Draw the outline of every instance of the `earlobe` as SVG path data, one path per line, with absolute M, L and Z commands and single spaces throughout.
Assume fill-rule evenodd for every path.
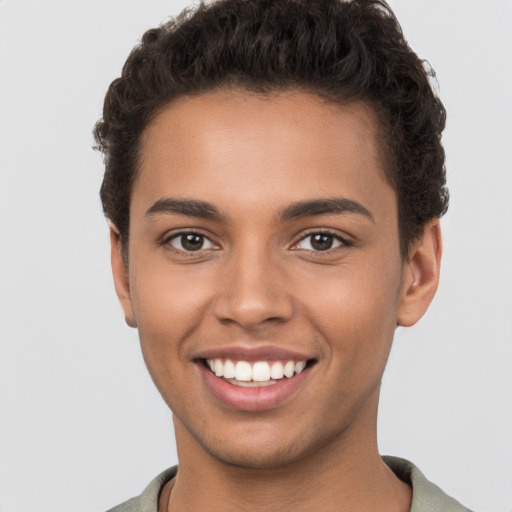
M 397 312 L 397 324 L 401 326 L 412 326 L 424 315 L 433 299 L 438 288 L 442 250 L 442 243 L 439 219 L 434 219 L 425 225 L 422 235 L 411 246 L 408 260 L 404 266 L 400 296 Z
M 111 263 L 115 288 L 119 300 L 124 312 L 127 325 L 134 328 L 137 326 L 132 304 L 127 266 L 123 257 L 123 252 L 120 235 L 119 231 L 115 225 L 111 223 L 110 228 L 111 258 Z

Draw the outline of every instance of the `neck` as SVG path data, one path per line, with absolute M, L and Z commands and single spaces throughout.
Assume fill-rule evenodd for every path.
M 168 511 L 184 512 L 210 509 L 241 512 L 259 510 L 270 512 L 324 510 L 344 510 L 354 512 L 361 512 L 375 509 L 384 512 L 409 512 L 411 500 L 411 489 L 397 478 L 381 459 L 377 449 L 375 420 L 369 430 L 354 429 L 316 449 L 313 453 L 285 467 L 253 468 L 233 466 L 209 455 L 197 442 L 180 421 L 175 418 L 175 429 L 179 459 L 179 471 L 169 501 Z

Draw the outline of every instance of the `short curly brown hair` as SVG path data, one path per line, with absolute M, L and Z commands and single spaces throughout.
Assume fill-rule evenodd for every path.
M 183 12 L 176 18 L 144 34 L 141 43 L 132 50 L 119 77 L 112 82 L 105 97 L 103 116 L 93 129 L 98 148 L 104 153 L 105 173 L 100 193 L 105 215 L 119 228 L 123 248 L 127 248 L 131 188 L 138 171 L 141 134 L 150 121 L 167 103 L 180 96 L 202 93 L 225 87 L 234 87 L 264 94 L 293 89 L 303 90 L 339 104 L 361 101 L 369 105 L 377 115 L 386 163 L 384 172 L 397 194 L 401 253 L 406 258 L 411 241 L 419 236 L 428 220 L 444 215 L 448 206 L 444 150 L 440 140 L 447 116 L 443 105 L 431 87 L 432 69 L 411 50 L 392 11 L 383 0 L 220 0 Z

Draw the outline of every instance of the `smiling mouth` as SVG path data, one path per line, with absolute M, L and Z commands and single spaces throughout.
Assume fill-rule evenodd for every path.
M 203 365 L 212 373 L 216 376 L 233 385 L 243 387 L 260 387 L 271 386 L 300 374 L 316 362 L 314 359 L 304 360 L 263 360 L 250 362 L 242 360 L 224 359 L 216 358 L 214 359 L 201 359 Z

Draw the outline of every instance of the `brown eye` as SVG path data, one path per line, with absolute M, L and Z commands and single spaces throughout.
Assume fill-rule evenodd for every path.
M 336 236 L 329 233 L 323 233 L 313 233 L 305 237 L 295 246 L 299 249 L 321 252 L 322 251 L 327 251 L 334 248 L 338 247 L 342 245 L 349 245 L 340 237 Z
M 169 244 L 175 249 L 179 251 L 188 252 L 192 252 L 207 249 L 212 249 L 217 247 L 207 238 L 203 235 L 196 233 L 182 233 L 174 236 L 169 240 Z
M 316 250 L 321 251 L 330 249 L 333 246 L 334 238 L 332 235 L 324 234 L 318 234 L 311 236 L 311 246 Z
M 184 249 L 189 251 L 193 251 L 201 249 L 204 243 L 204 237 L 194 234 L 181 235 L 181 244 Z

